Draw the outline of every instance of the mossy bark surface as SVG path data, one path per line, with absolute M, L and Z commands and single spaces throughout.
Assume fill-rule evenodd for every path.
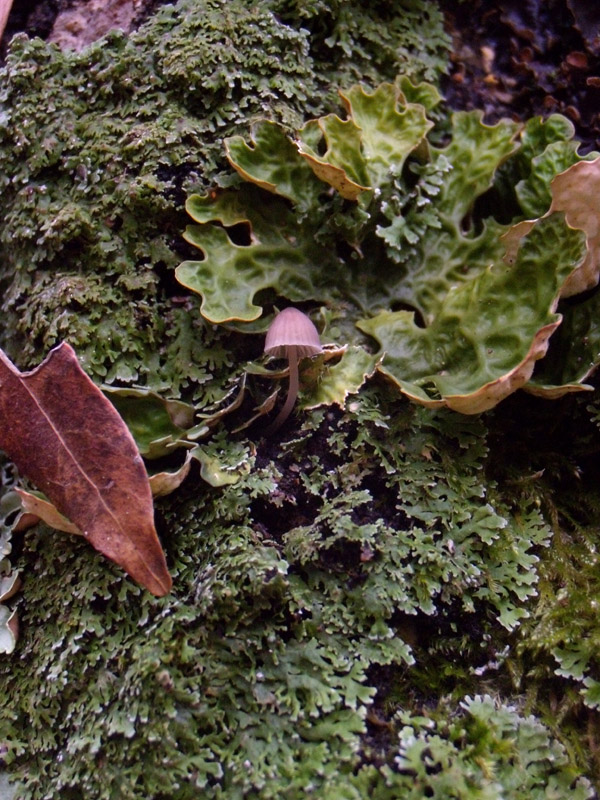
M 207 424 L 191 474 L 175 493 L 156 501 L 156 523 L 175 586 L 167 598 L 153 598 L 83 542 L 40 525 L 21 536 L 10 534 L 12 508 L 0 507 L 2 568 L 21 570 L 22 591 L 8 602 L 19 611 L 21 631 L 14 653 L 0 657 L 0 790 L 23 800 L 53 797 L 101 800 L 312 797 L 347 800 L 437 797 L 498 798 L 592 797 L 598 767 L 594 745 L 599 698 L 594 605 L 600 598 L 595 562 L 600 499 L 594 459 L 600 415 L 597 402 L 574 395 L 555 402 L 513 396 L 495 411 L 475 417 L 413 405 L 374 373 L 374 360 L 355 347 L 323 386 L 319 402 L 292 417 L 272 439 L 261 439 L 260 427 L 243 428 L 267 393 L 264 374 L 247 366 L 262 354 L 262 326 L 214 325 L 200 314 L 201 299 L 175 282 L 175 267 L 198 254 L 184 239 L 186 197 L 242 185 L 225 158 L 224 138 L 246 134 L 259 117 L 296 131 L 306 120 L 340 110 L 337 89 L 407 79 L 437 83 L 446 68 L 449 44 L 436 3 L 381 3 L 184 0 L 160 10 L 129 38 L 116 33 L 78 54 L 67 54 L 38 40 L 16 39 L 0 77 L 0 150 L 6 166 L 0 177 L 4 214 L 0 224 L 2 307 L 1 346 L 23 369 L 33 366 L 59 341 L 68 341 L 95 382 L 136 389 L 114 401 L 127 417 L 162 426 L 146 451 L 151 470 L 174 469 L 184 460 L 172 450 L 190 405 Z M 319 319 L 338 342 L 348 324 L 333 304 L 323 306 Z M 260 298 L 271 312 L 281 301 L 271 287 Z M 434 113 L 443 126 L 450 113 L 443 104 Z M 5 496 L 15 475 L 4 465 Z M 244 373 L 246 394 L 235 404 Z M 247 245 L 247 227 L 234 232 Z

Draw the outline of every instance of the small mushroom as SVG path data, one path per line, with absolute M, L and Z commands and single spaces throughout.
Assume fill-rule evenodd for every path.
M 268 330 L 265 343 L 265 353 L 278 358 L 287 358 L 289 362 L 289 386 L 286 400 L 274 422 L 265 431 L 266 436 L 276 432 L 285 421 L 293 409 L 299 391 L 299 380 L 298 363 L 301 358 L 313 356 L 322 352 L 322 347 L 317 329 L 307 315 L 297 309 L 290 307 L 285 309 L 275 317 Z

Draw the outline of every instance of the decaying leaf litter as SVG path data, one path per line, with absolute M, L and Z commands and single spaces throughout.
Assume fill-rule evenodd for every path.
M 159 597 L 169 591 L 171 582 L 164 556 L 154 528 L 152 496 L 145 468 L 131 435 L 112 405 L 80 368 L 73 350 L 67 343 L 52 351 L 46 361 L 31 373 L 20 373 L 0 351 L 0 411 L 3 422 L 0 434 L 0 447 L 16 465 L 22 475 L 31 479 L 65 517 L 75 524 L 92 545 L 120 565 L 134 578 Z

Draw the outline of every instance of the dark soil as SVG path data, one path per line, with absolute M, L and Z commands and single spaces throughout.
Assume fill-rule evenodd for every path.
M 44 0 L 40 3 L 36 0 L 15 0 L 10 14 L 2 41 L 2 55 L 4 56 L 7 43 L 16 33 L 25 32 L 31 37 L 37 36 L 44 39 L 50 34 L 56 17 L 60 10 L 68 6 L 71 0 Z
M 453 39 L 452 69 L 443 89 L 451 107 L 465 109 L 482 108 L 490 122 L 503 117 L 522 119 L 537 115 L 546 116 L 558 112 L 568 117 L 575 125 L 576 137 L 582 141 L 581 153 L 600 149 L 600 3 L 587 0 L 497 0 L 491 4 L 488 0 L 476 0 L 466 3 L 455 0 L 443 0 L 448 29 Z

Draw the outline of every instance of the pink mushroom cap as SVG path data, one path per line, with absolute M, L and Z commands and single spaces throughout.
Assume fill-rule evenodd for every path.
M 317 329 L 307 315 L 295 308 L 289 307 L 282 311 L 276 316 L 267 332 L 264 350 L 266 354 L 281 358 L 288 357 L 288 348 L 295 347 L 297 357 L 302 358 L 312 356 L 322 352 L 322 347 Z

